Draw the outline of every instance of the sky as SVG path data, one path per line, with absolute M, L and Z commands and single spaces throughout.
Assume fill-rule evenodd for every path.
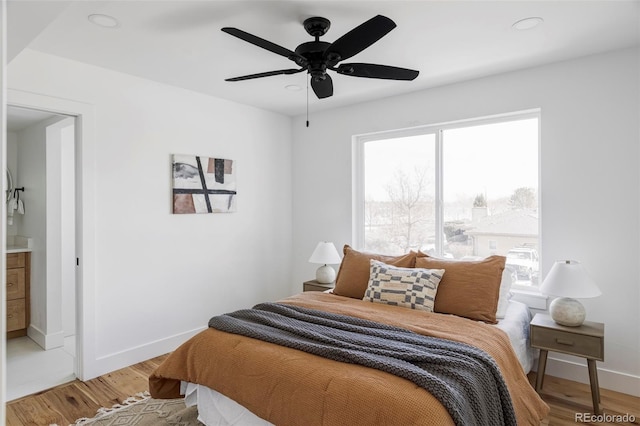
M 484 194 L 487 200 L 511 195 L 516 188 L 525 187 L 538 188 L 538 121 L 535 117 L 513 121 L 479 125 L 454 129 L 443 130 L 443 185 L 445 202 L 453 202 L 461 198 L 474 197 L 479 194 Z M 394 181 L 397 170 L 402 169 L 409 175 L 413 174 L 416 167 L 427 167 L 432 185 L 435 181 L 435 155 L 436 141 L 435 134 L 422 135 L 375 141 L 365 143 L 365 195 L 368 199 L 383 200 L 388 199 L 385 188 Z

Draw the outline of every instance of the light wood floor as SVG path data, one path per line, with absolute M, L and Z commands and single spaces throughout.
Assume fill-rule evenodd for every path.
M 164 355 L 99 377 L 85 382 L 77 380 L 36 394 L 8 402 L 6 406 L 7 417 L 5 426 L 46 426 L 53 424 L 64 426 L 74 423 L 76 419 L 84 417 L 93 417 L 100 407 L 111 407 L 140 392 L 148 390 L 148 376 L 167 357 Z
M 587 424 L 600 425 L 629 424 L 640 425 L 640 398 L 605 389 L 600 388 L 602 412 L 608 415 L 621 415 L 628 414 L 635 417 L 635 422 L 602 422 L 594 423 L 576 422 L 576 413 L 593 413 L 590 385 L 579 383 L 546 375 L 541 393 L 542 398 L 551 408 L 548 420 L 549 425 L 557 425 L 562 426 L 566 425 Z M 536 373 L 532 372 L 528 375 L 531 385 L 535 386 Z
M 148 389 L 147 376 L 167 357 L 165 355 L 108 374 L 86 382 L 76 381 L 7 403 L 6 426 L 40 426 L 54 424 L 65 426 L 82 417 L 93 417 L 99 407 L 110 407 L 137 393 Z M 591 398 L 589 385 L 547 376 L 545 380 L 542 397 L 551 409 L 548 425 L 576 425 L 575 413 L 591 412 Z M 601 394 L 603 411 L 607 414 L 629 414 L 635 416 L 635 420 L 632 424 L 640 425 L 640 398 L 602 389 Z M 535 373 L 529 373 L 529 381 L 535 384 Z M 597 423 L 598 425 L 615 423 Z

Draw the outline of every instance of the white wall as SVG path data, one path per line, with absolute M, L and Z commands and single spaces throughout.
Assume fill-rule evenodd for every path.
M 76 282 L 75 271 L 76 260 L 75 247 L 75 194 L 75 129 L 73 125 L 59 129 L 60 135 L 60 143 L 58 147 L 60 151 L 60 179 L 58 188 L 52 188 L 57 192 L 57 196 L 63 201 L 60 206 L 59 224 L 62 237 L 59 242 L 60 260 L 61 301 L 62 327 L 64 337 L 76 335 L 76 297 L 75 286 Z
M 45 186 L 45 210 L 41 214 L 40 220 L 44 221 L 46 230 L 46 240 L 44 244 L 46 255 L 45 269 L 46 289 L 45 294 L 46 310 L 46 337 L 41 344 L 46 349 L 64 346 L 64 337 L 75 334 L 75 268 L 75 213 L 74 144 L 75 117 L 57 117 L 55 124 L 46 125 L 44 143 L 46 179 Z M 29 336 L 39 342 L 30 328 Z M 26 228 L 22 234 L 28 236 L 29 232 Z M 22 156 L 19 149 L 19 157 L 22 162 Z
M 59 244 L 62 237 L 60 222 L 60 210 L 62 203 L 59 181 L 61 174 L 61 156 L 60 141 L 51 140 L 50 129 L 63 121 L 73 121 L 73 119 L 58 116 L 43 121 L 28 127 L 17 133 L 16 148 L 16 166 L 14 170 L 14 185 L 26 188 L 18 194 L 25 207 L 25 214 L 14 213 L 14 222 L 17 222 L 17 234 L 31 238 L 34 242 L 31 257 L 30 292 L 31 308 L 31 317 L 28 333 L 30 337 L 45 349 L 63 346 L 62 321 L 61 286 L 60 271 L 63 265 L 60 249 L 51 244 Z M 58 223 L 54 223 L 56 217 Z
M 542 142 L 541 151 L 541 248 L 543 277 L 555 260 L 570 258 L 582 261 L 604 293 L 600 298 L 584 300 L 588 320 L 605 322 L 605 363 L 599 363 L 601 386 L 640 395 L 640 284 L 639 255 L 640 207 L 639 163 L 640 71 L 638 50 L 624 50 L 541 67 L 489 77 L 325 112 L 311 113 L 311 128 L 304 127 L 305 116 L 296 117 L 293 124 L 293 215 L 293 277 L 295 286 L 313 277 L 315 267 L 306 261 L 319 240 L 330 240 L 340 247 L 352 239 L 352 190 L 352 135 L 486 116 L 541 107 Z M 551 374 L 585 382 L 588 378 L 584 360 L 551 353 L 547 372 Z M 552 361 L 551 357 L 572 362 Z
M 14 187 L 17 183 L 17 147 L 18 135 L 14 132 L 7 132 L 6 135 L 7 144 L 6 149 L 7 154 L 6 156 L 7 168 L 11 171 Z M 13 236 L 18 235 L 19 224 L 22 222 L 21 215 L 13 215 L 13 221 L 12 225 L 6 224 L 7 236 Z
M 95 250 L 95 280 L 84 284 L 95 289 L 94 358 L 86 368 L 94 376 L 172 350 L 173 343 L 204 327 L 211 316 L 266 300 L 274 300 L 291 294 L 291 118 L 119 73 L 32 51 L 25 50 L 8 67 L 8 88 L 91 104 L 95 112 L 95 140 L 85 141 L 95 152 L 95 164 L 84 164 L 94 175 L 95 213 L 94 224 Z M 229 214 L 171 215 L 171 156 L 174 152 L 234 159 L 237 166 L 238 212 Z
M 17 149 L 17 169 L 14 173 L 15 185 L 26 189 L 18 194 L 25 205 L 25 215 L 14 213 L 14 217 L 19 217 L 18 235 L 26 236 L 33 239 L 33 249 L 31 255 L 30 293 L 31 305 L 31 318 L 28 332 L 42 347 L 46 347 L 45 339 L 47 332 L 47 317 L 52 318 L 48 314 L 46 306 L 47 288 L 47 263 L 46 190 L 47 173 L 46 162 L 46 126 L 55 122 L 61 118 L 57 117 L 26 128 L 18 132 Z

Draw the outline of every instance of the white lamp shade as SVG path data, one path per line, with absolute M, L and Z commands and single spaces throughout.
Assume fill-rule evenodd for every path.
M 540 287 L 540 291 L 544 294 L 561 297 L 576 298 L 590 298 L 599 296 L 602 294 L 597 285 L 587 273 L 580 262 L 569 260 L 565 261 L 559 261 L 554 264 Z
M 339 264 L 341 260 L 337 250 L 332 242 L 319 242 L 309 259 L 309 263 L 324 264 Z

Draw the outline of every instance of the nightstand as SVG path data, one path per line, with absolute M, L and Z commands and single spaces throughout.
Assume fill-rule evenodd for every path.
M 548 351 L 558 352 L 585 358 L 587 359 L 588 368 L 594 412 L 597 416 L 600 412 L 600 399 L 599 386 L 597 374 L 596 361 L 604 361 L 604 324 L 595 322 L 585 321 L 581 326 L 573 327 L 562 326 L 554 322 L 550 315 L 537 313 L 530 324 L 531 347 L 540 349 L 539 361 L 535 388 L 538 393 L 542 388 L 546 365 Z
M 303 290 L 304 292 L 311 291 L 319 291 L 323 292 L 330 289 L 334 289 L 335 283 L 326 284 L 322 283 L 320 283 L 316 280 L 311 280 L 309 281 L 305 281 L 303 285 Z

